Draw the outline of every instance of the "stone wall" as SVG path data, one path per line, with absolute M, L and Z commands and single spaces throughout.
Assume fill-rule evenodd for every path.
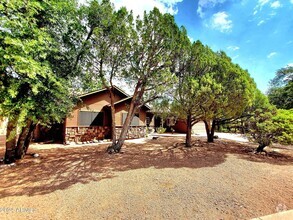
M 68 127 L 66 128 L 65 137 L 65 143 L 75 142 L 78 143 L 83 143 L 90 142 L 107 139 L 110 139 L 111 131 L 110 127 L 106 126 L 97 126 L 93 127 Z M 146 127 L 144 126 L 131 126 L 128 130 L 128 132 L 126 138 L 127 139 L 144 138 L 146 135 Z M 120 135 L 122 130 L 122 127 L 116 127 L 116 136 L 118 139 Z
M 80 142 L 82 143 L 87 142 L 91 142 L 96 140 L 102 140 L 106 138 L 110 138 L 110 127 L 106 126 L 95 126 L 93 127 L 67 127 L 65 133 L 65 141 L 66 143 L 73 142 L 79 143 Z
M 146 127 L 144 126 L 133 126 L 129 127 L 126 137 L 126 139 L 127 139 L 144 138 L 146 135 Z M 120 135 L 122 130 L 122 127 L 116 127 L 116 136 L 118 139 Z

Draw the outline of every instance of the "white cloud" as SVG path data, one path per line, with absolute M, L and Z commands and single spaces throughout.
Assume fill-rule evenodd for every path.
M 291 4 L 293 4 L 293 0 L 290 0 Z
M 222 32 L 230 32 L 232 28 L 233 25 L 231 20 L 227 19 L 229 18 L 229 15 L 225 12 L 218 12 L 212 16 L 211 25 L 212 28 L 218 30 Z
M 259 26 L 261 25 L 266 21 L 262 20 L 256 25 Z
M 235 51 L 241 49 L 237 46 L 230 46 L 226 48 L 229 50 Z
M 199 0 L 198 5 L 197 12 L 200 17 L 203 18 L 205 14 L 204 11 L 204 10 L 208 8 L 212 8 L 219 4 L 226 2 L 228 0 Z
M 270 2 L 270 0 L 259 0 L 257 4 L 254 9 L 254 14 L 255 16 L 256 13 L 255 12 L 258 11 L 258 12 L 262 10 L 263 6 L 264 6 Z
M 289 63 L 288 65 L 287 63 L 287 67 L 293 67 L 293 63 Z M 292 0 L 292 1 L 293 1 L 293 0 Z
M 272 52 L 266 56 L 268 57 L 266 58 L 270 58 L 269 59 L 278 54 L 276 52 Z
M 115 6 L 117 8 L 124 6 L 129 10 L 133 10 L 134 15 L 138 15 L 143 16 L 144 12 L 144 11 L 148 12 L 152 10 L 155 6 L 156 7 L 161 11 L 159 12 L 165 13 L 176 14 L 178 11 L 177 6 L 176 8 L 177 3 L 184 1 L 182 0 L 145 0 L 141 1 L 135 0 L 112 0 L 112 2 Z
M 192 37 L 188 36 L 189 39 L 193 44 L 194 40 Z
M 260 6 L 262 6 L 268 3 L 269 3 L 270 0 L 259 0 L 258 2 Z
M 271 3 L 271 7 L 275 9 L 276 9 L 282 6 L 280 2 L 278 1 L 274 1 L 276 2 Z M 293 0 L 292 0 L 292 1 L 293 1 Z

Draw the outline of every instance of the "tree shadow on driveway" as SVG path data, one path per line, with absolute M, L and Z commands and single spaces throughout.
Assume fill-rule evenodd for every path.
M 274 156 L 259 156 L 251 154 L 252 148 L 248 145 L 222 140 L 218 140 L 214 143 L 207 143 L 202 139 L 193 139 L 193 146 L 190 148 L 184 148 L 184 137 L 163 137 L 156 140 L 150 140 L 146 143 L 142 144 L 128 143 L 123 147 L 122 153 L 118 154 L 110 155 L 105 152 L 107 145 L 101 145 L 94 147 L 90 147 L 84 146 L 72 148 L 57 148 L 46 150 L 29 149 L 29 153 L 37 153 L 41 156 L 37 158 L 28 155 L 14 166 L 1 166 L 0 169 L 0 194 L 2 198 L 12 196 L 18 196 L 25 195 L 30 196 L 47 194 L 59 190 L 66 189 L 77 183 L 85 184 L 95 180 L 97 182 L 103 179 L 110 178 L 114 178 L 118 172 L 136 169 L 142 169 L 151 167 L 155 167 L 156 169 L 173 168 L 177 169 L 182 168 L 192 168 L 192 169 L 217 166 L 225 161 L 228 154 L 238 154 L 240 158 L 257 162 L 266 162 L 281 165 L 292 165 L 293 157 L 291 156 L 279 154 Z

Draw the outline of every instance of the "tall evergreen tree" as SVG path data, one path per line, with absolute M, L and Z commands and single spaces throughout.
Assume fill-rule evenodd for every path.
M 268 91 L 268 97 L 272 105 L 273 103 L 277 108 L 284 109 L 292 109 L 293 107 L 293 98 L 292 100 L 293 94 L 293 66 L 288 66 L 286 67 L 281 69 L 277 71 L 276 75 L 270 82 L 270 87 Z
M 79 58 L 72 63 L 65 54 L 72 54 L 72 48 L 64 47 L 56 41 L 56 35 L 53 31 L 53 26 L 55 31 L 64 35 L 59 39 L 64 39 L 65 35 L 64 30 L 65 26 L 59 25 L 72 22 L 67 16 L 71 13 L 71 19 L 73 14 L 77 12 L 77 3 L 71 0 L 55 1 L 51 1 L 50 4 L 45 1 L 29 1 L 25 2 L 18 0 L 0 2 L 1 24 L 0 47 L 1 84 L 0 91 L 0 115 L 8 118 L 8 124 L 7 128 L 5 162 L 10 163 L 17 159 L 22 158 L 28 148 L 33 129 L 37 123 L 47 124 L 53 121 L 60 122 L 68 113 L 73 105 L 69 95 L 68 76 L 72 71 L 64 72 L 70 66 L 77 69 Z M 17 141 L 17 128 L 19 127 L 21 131 Z
M 115 11 L 109 0 L 105 0 L 100 3 L 97 1 L 90 2 L 88 17 L 89 26 L 94 27 L 93 32 L 93 36 L 91 40 L 91 44 L 90 53 L 88 57 L 88 71 L 92 73 L 94 78 L 101 81 L 102 86 L 108 90 L 110 96 L 111 108 L 111 113 L 112 143 L 116 145 L 116 135 L 115 112 L 114 101 L 115 103 L 114 80 L 117 81 L 123 77 L 123 72 L 127 66 L 130 47 L 129 41 L 132 33 L 133 23 L 132 14 L 127 12 L 126 8 L 122 8 L 117 11 Z
M 139 108 L 145 104 L 158 98 L 174 81 L 174 75 L 171 71 L 172 63 L 172 58 L 174 54 L 179 31 L 179 29 L 174 20 L 174 17 L 169 14 L 163 14 L 156 8 L 148 13 L 144 13 L 143 19 L 137 18 L 135 23 L 133 32 L 130 39 L 131 49 L 128 56 L 129 64 L 127 71 L 124 72 L 123 76 L 129 84 L 133 85 L 134 90 L 133 95 L 126 118 L 124 122 L 120 136 L 116 144 L 107 150 L 110 152 L 119 152 L 125 140 L 128 129 L 135 113 Z

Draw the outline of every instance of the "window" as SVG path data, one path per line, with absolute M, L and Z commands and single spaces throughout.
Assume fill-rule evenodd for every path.
M 79 125 L 82 126 L 103 126 L 104 117 L 104 113 L 102 112 L 98 112 L 84 111 L 80 111 L 79 114 Z
M 139 126 L 139 115 L 140 114 L 136 113 L 133 118 L 132 122 L 131 122 L 130 126 Z M 127 113 L 122 113 L 122 125 L 124 123 L 127 116 Z

